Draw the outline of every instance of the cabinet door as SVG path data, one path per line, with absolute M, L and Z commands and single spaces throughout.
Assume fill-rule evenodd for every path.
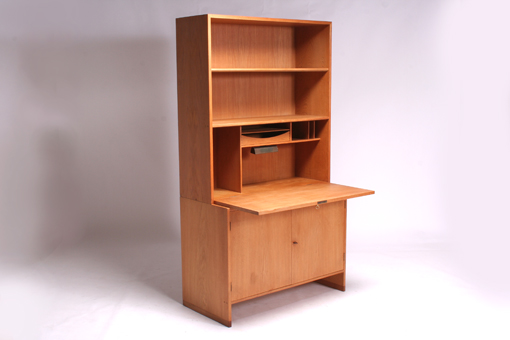
M 260 216 L 233 210 L 231 214 L 231 267 L 232 289 L 232 301 L 236 302 L 250 296 L 259 294 L 291 284 L 291 224 L 292 216 L 290 211 Z
M 321 204 L 318 208 L 314 207 L 292 210 L 292 283 L 296 283 L 340 271 L 344 269 L 343 255 L 345 251 L 345 228 L 346 224 L 345 215 L 345 200 L 340 202 Z

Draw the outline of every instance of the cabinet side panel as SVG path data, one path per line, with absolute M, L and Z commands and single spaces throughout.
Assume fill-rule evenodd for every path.
M 199 202 L 181 197 L 181 235 L 183 300 L 184 304 L 212 318 L 225 324 L 231 321 L 231 307 L 229 261 L 229 209 Z
M 292 239 L 293 243 L 292 250 L 292 282 L 296 283 L 307 280 L 311 278 L 323 276 L 332 273 L 338 272 L 344 269 L 343 255 L 345 250 L 345 214 L 344 201 L 324 204 L 317 209 L 314 207 L 292 210 Z
M 210 80 L 209 63 L 208 20 L 207 16 L 196 16 L 198 17 L 181 18 L 176 20 L 178 104 L 179 146 L 180 190 L 181 197 L 185 197 L 207 203 L 212 203 L 212 174 L 211 167 L 212 163 L 210 103 Z
M 213 133 L 214 147 L 214 164 L 215 188 L 227 189 L 232 191 L 241 192 L 241 157 L 240 140 L 241 130 L 239 126 L 231 127 L 215 128 Z
M 260 216 L 233 210 L 231 214 L 232 229 L 231 233 L 232 241 L 232 301 L 238 300 L 282 287 L 291 284 L 291 274 L 290 270 L 291 262 L 291 211 Z
M 346 223 L 347 203 L 346 199 L 343 203 L 343 222 L 342 220 L 344 226 L 343 243 L 344 248 L 343 263 L 344 270 L 343 273 L 338 274 L 327 277 L 317 281 L 317 282 L 330 287 L 343 291 L 345 291 L 346 283 L 346 255 L 345 257 L 346 249 Z

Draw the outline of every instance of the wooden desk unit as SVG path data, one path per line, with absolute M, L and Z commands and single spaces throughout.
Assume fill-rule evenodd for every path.
M 331 22 L 214 15 L 202 15 L 176 19 L 177 46 L 181 228 L 183 292 L 184 305 L 227 326 L 231 326 L 231 304 L 314 281 L 345 291 L 346 199 L 373 194 L 373 191 L 330 183 Z

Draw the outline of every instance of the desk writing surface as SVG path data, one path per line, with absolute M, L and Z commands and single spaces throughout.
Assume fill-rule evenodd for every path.
M 214 203 L 220 205 L 258 215 L 261 215 L 283 211 L 312 206 L 325 203 L 334 202 L 367 195 L 374 194 L 374 191 L 341 185 L 305 178 L 297 177 L 293 178 L 247 185 L 243 186 L 242 193 L 232 191 L 218 188 L 214 192 Z

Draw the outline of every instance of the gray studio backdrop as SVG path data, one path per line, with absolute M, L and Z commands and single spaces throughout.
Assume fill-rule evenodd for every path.
M 85 239 L 153 238 L 179 240 L 179 208 L 175 17 L 210 13 L 333 21 L 332 142 L 332 182 L 376 190 L 375 196 L 350 200 L 348 219 L 349 247 L 361 247 L 379 244 L 411 245 L 415 242 L 435 242 L 446 249 L 464 277 L 497 286 L 505 274 L 494 270 L 508 254 L 503 240 L 509 239 L 507 205 L 510 139 L 508 41 L 507 5 L 502 1 L 409 0 L 185 1 L 142 0 L 124 1 L 47 1 L 0 0 L 0 253 L 4 259 L 36 258 L 56 247 L 72 245 Z

